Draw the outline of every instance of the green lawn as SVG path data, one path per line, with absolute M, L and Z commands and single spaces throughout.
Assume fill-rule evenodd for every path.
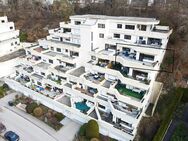
M 119 92 L 120 93 L 123 95 L 127 95 L 141 100 L 143 98 L 144 94 L 138 93 L 133 91 L 126 88 L 125 87 L 124 85 L 120 84 L 116 85 L 116 88 Z

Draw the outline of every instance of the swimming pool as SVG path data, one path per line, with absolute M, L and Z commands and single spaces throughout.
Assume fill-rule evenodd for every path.
M 91 108 L 87 106 L 85 102 L 78 102 L 76 103 L 75 104 L 77 109 L 78 109 L 83 112 L 86 112 Z

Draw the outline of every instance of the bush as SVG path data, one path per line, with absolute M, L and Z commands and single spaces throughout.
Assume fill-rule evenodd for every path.
M 64 115 L 60 113 L 57 113 L 54 115 L 58 122 L 59 122 L 64 119 Z
M 43 115 L 43 111 L 41 107 L 36 107 L 33 111 L 34 116 L 39 117 L 41 117 Z
M 26 112 L 30 114 L 33 113 L 34 109 L 38 107 L 38 104 L 34 102 L 29 104 L 26 106 Z
M 27 33 L 23 32 L 20 32 L 20 36 L 18 37 L 20 37 L 20 41 L 23 42 L 27 41 L 27 37 L 28 37 Z
M 181 100 L 183 103 L 187 103 L 188 101 L 188 88 L 184 88 L 183 91 L 183 96 Z
M 9 87 L 5 82 L 2 87 L 3 87 L 3 89 L 7 91 L 8 89 L 9 91 Z
M 86 129 L 87 123 L 86 123 L 82 125 L 79 130 L 78 134 L 81 136 L 85 136 L 86 134 Z
M 89 141 L 99 141 L 99 139 L 95 138 L 93 138 Z
M 98 124 L 95 120 L 91 120 L 87 123 L 86 130 L 86 137 L 90 139 L 93 138 L 99 138 L 99 128 Z

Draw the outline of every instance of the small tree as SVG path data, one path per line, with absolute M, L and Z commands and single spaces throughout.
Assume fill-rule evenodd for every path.
M 38 107 L 38 104 L 34 102 L 29 104 L 26 106 L 26 112 L 30 114 L 33 113 L 34 109 Z
M 54 115 L 58 122 L 60 122 L 62 119 L 63 121 L 64 115 L 60 113 L 55 113 L 55 115 Z
M 91 120 L 87 123 L 86 130 L 86 137 L 90 139 L 95 138 L 99 138 L 99 128 L 98 124 L 95 120 Z
M 86 129 L 87 123 L 83 124 L 80 128 L 78 133 L 79 135 L 80 136 L 85 136 L 86 134 Z
M 41 107 L 36 107 L 33 112 L 34 116 L 39 117 L 41 117 L 43 113 L 43 111 Z

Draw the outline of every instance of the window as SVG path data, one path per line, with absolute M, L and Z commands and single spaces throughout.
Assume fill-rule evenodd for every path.
M 37 81 L 37 85 L 42 86 L 42 83 Z
M 104 38 L 104 34 L 103 33 L 99 33 L 99 38 Z
M 51 47 L 51 50 L 54 51 L 54 47 Z
M 14 43 L 17 44 L 17 41 Z
M 91 41 L 93 41 L 93 32 L 91 32 Z
M 3 20 L 0 22 L 4 23 L 6 21 Z
M 122 24 L 117 24 L 117 28 L 122 28 Z
M 141 25 L 141 29 L 142 31 L 146 31 L 146 27 L 148 26 L 145 25 Z
M 146 31 L 147 26 L 145 25 L 138 25 L 138 29 L 142 31 Z
M 80 25 L 82 23 L 79 21 L 75 21 L 75 25 Z
M 56 48 L 56 50 L 57 52 L 61 52 L 61 48 Z
M 68 52 L 68 49 L 65 49 L 65 52 Z
M 13 29 L 12 25 L 10 28 L 11 29 Z
M 98 28 L 105 28 L 105 24 L 98 24 Z
M 134 30 L 135 28 L 135 26 L 133 25 L 125 25 L 125 29 L 127 29 Z
M 11 43 L 11 47 L 12 46 L 15 44 Z
M 120 34 L 114 34 L 114 38 L 120 38 Z
M 53 60 L 49 59 L 49 63 L 53 64 Z
M 124 39 L 131 40 L 131 35 L 124 35 Z
M 104 106 L 100 104 L 98 104 L 98 107 L 104 109 L 105 109 L 105 106 Z
M 43 72 L 41 72 L 41 75 L 45 76 L 45 73 Z

